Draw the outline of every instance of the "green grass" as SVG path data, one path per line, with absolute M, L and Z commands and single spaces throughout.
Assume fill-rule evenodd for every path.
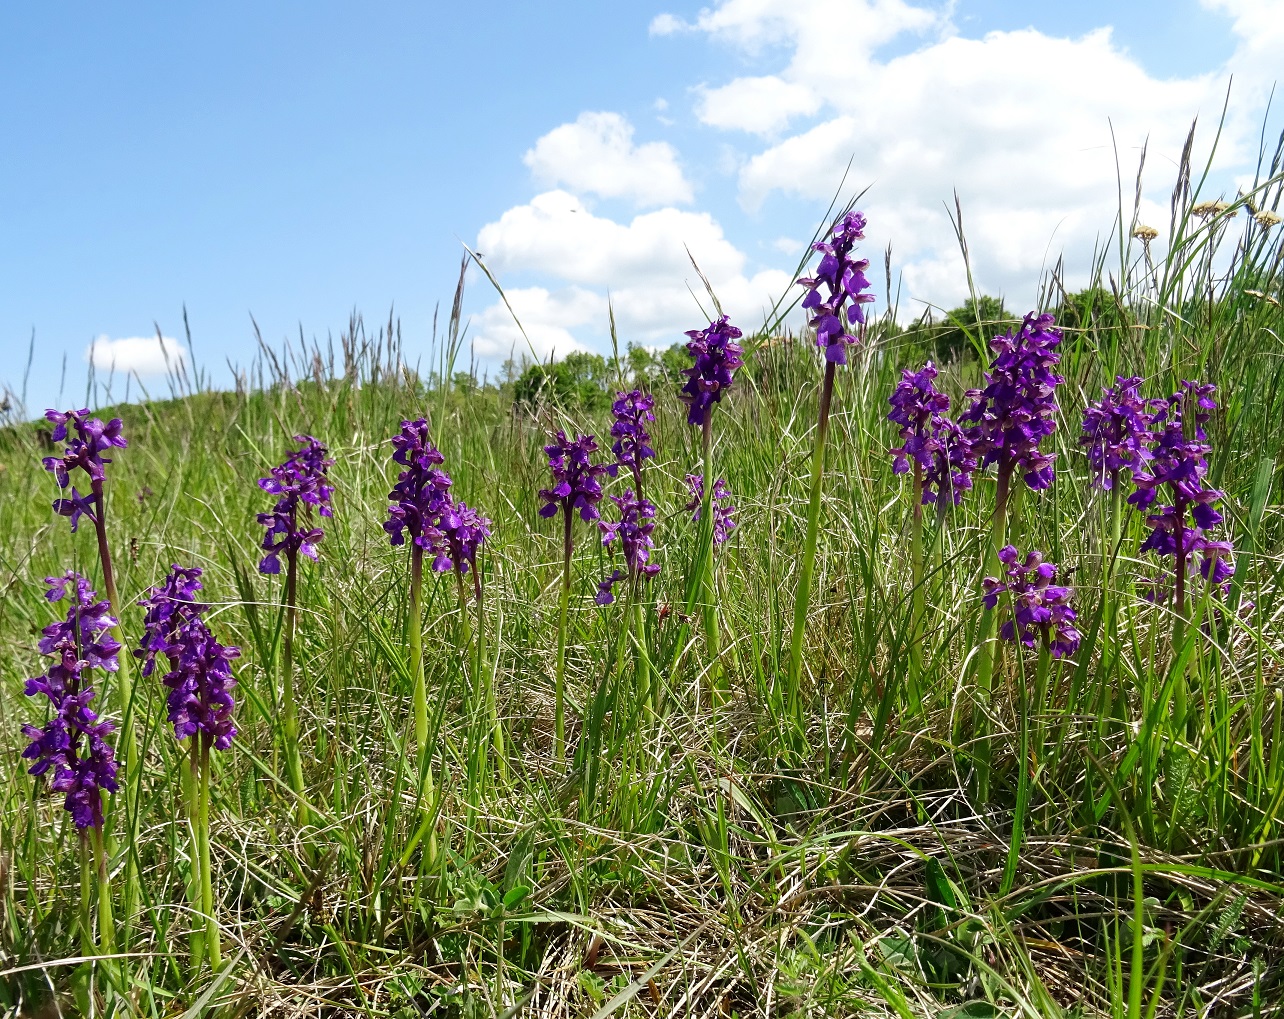
M 785 702 L 795 585 L 803 545 L 820 362 L 808 341 L 756 336 L 734 394 L 717 410 L 715 459 L 738 503 L 738 526 L 715 560 L 719 655 L 712 660 L 701 619 L 685 617 L 700 538 L 686 511 L 685 473 L 701 471 L 701 442 L 671 388 L 659 387 L 649 496 L 660 505 L 657 562 L 638 647 L 625 642 L 627 605 L 594 606 L 595 582 L 611 568 L 594 530 L 577 522 L 566 652 L 568 763 L 558 764 L 552 710 L 562 558 L 561 522 L 537 516 L 549 427 L 607 432 L 603 413 L 514 413 L 508 391 L 489 386 L 465 395 L 397 370 L 397 336 L 350 328 L 337 365 L 325 351 L 274 354 L 240 388 L 117 408 L 131 443 L 109 468 L 110 529 L 128 638 L 138 641 L 143 614 L 132 603 L 175 562 L 202 567 L 217 637 L 240 646 L 237 741 L 213 761 L 210 855 L 225 969 L 188 980 L 190 840 L 180 799 L 182 751 L 165 722 L 160 684 L 136 678 L 138 761 L 126 773 L 140 810 L 131 838 L 118 795 L 109 834 L 119 960 L 79 965 L 79 849 L 60 801 L 23 773 L 19 724 L 43 719 L 21 682 L 41 670 L 36 633 L 53 618 L 40 578 L 72 568 L 99 577 L 91 529 L 73 536 L 48 507 L 55 494 L 39 428 L 19 424 L 0 434 L 0 1004 L 8 1014 L 77 1014 L 365 1015 L 1128 1016 L 1278 1015 L 1284 991 L 1284 913 L 1281 583 L 1284 579 L 1284 327 L 1281 230 L 1189 216 L 1182 196 L 1174 254 L 1151 271 L 1126 215 L 1093 274 L 1105 297 L 1090 315 L 1067 311 L 1056 484 L 1022 498 L 1019 539 L 1071 572 L 1085 641 L 1075 661 L 1052 665 L 1042 705 L 1027 699 L 1025 763 L 1017 689 L 1034 690 L 1035 664 L 1006 650 L 989 702 L 990 800 L 974 799 L 973 682 L 993 474 L 940 527 L 925 521 L 921 622 L 914 608 L 907 483 L 892 475 L 886 399 L 902 369 L 921 363 L 919 337 L 881 322 L 836 384 L 798 707 Z M 1116 373 L 1145 375 L 1147 395 L 1169 394 L 1182 377 L 1216 382 L 1223 407 L 1211 421 L 1211 481 L 1221 488 L 1238 559 L 1231 608 L 1173 649 L 1171 620 L 1137 593 L 1144 520 L 1125 516 L 1118 548 L 1075 441 L 1081 409 Z M 474 676 L 452 578 L 426 576 L 423 601 L 433 801 L 419 801 L 408 633 L 409 563 L 381 530 L 393 474 L 388 441 L 403 417 L 428 416 L 459 495 L 494 520 L 484 558 L 486 677 Z M 257 574 L 257 513 L 270 502 L 255 484 L 301 431 L 330 445 L 337 494 L 318 563 L 301 563 L 295 660 L 305 811 L 292 796 L 280 734 L 281 581 Z M 971 357 L 943 366 L 941 382 L 958 401 L 981 369 Z M 1278 164 L 1251 198 L 1259 209 L 1279 201 Z M 1172 725 L 1172 692 L 1185 676 L 1190 724 Z M 500 756 L 481 679 L 493 682 L 504 739 Z M 918 693 L 907 695 L 911 637 L 922 633 Z M 1027 807 L 1019 852 L 1009 853 L 1019 784 Z M 130 916 L 124 886 L 132 861 L 141 891 Z M 634 685 L 642 652 L 653 716 Z M 109 715 L 123 712 L 111 680 L 100 687 Z M 1044 290 L 1054 311 L 1066 302 L 1053 275 Z M 974 346 L 987 339 L 980 323 L 963 323 Z

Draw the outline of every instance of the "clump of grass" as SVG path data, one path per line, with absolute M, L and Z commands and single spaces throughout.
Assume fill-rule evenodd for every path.
M 1092 288 L 1070 295 L 1050 276 L 1043 301 L 1062 331 L 1055 481 L 1023 496 L 1016 546 L 1043 550 L 1073 587 L 1080 646 L 1062 657 L 987 644 L 982 566 L 991 542 L 995 479 L 976 474 L 973 491 L 916 516 L 920 484 L 895 473 L 887 397 L 924 354 L 883 308 L 829 393 L 822 487 L 810 484 L 824 375 L 811 338 L 746 336 L 743 368 L 718 412 L 718 470 L 737 499 L 737 524 L 708 568 L 712 473 L 674 387 L 656 386 L 645 497 L 657 507 L 647 562 L 661 567 L 624 615 L 593 600 L 613 550 L 580 540 L 565 559 L 564 523 L 539 514 L 549 432 L 608 434 L 606 414 L 517 405 L 503 386 L 452 387 L 457 313 L 434 379 L 406 372 L 395 323 L 373 333 L 354 320 L 336 350 L 267 352 L 234 393 L 176 388 L 174 399 L 118 408 L 131 440 L 113 463 L 108 523 L 123 638 L 132 650 L 143 632 L 138 600 L 175 561 L 200 565 L 212 636 L 239 648 L 237 741 L 207 762 L 206 844 L 195 851 L 175 808 L 187 751 L 168 735 L 159 684 L 133 684 L 135 821 L 104 843 L 103 874 L 136 872 L 138 895 L 105 880 L 116 923 L 133 934 L 111 962 L 80 963 L 77 836 L 19 760 L 18 722 L 42 720 L 20 690 L 37 663 L 33 634 L 50 621 L 39 578 L 99 569 L 97 551 L 50 523 L 51 482 L 39 463 L 49 436 L 30 424 L 0 431 L 0 742 L 0 1005 L 14 1015 L 56 1005 L 66 1012 L 421 1015 L 872 1015 L 1278 1015 L 1284 944 L 1279 814 L 1284 807 L 1281 469 L 1284 434 L 1280 227 L 1260 214 L 1280 203 L 1279 154 L 1244 198 L 1197 216 L 1198 187 L 1178 186 L 1166 255 L 1121 214 L 1116 265 L 1102 252 Z M 1236 563 L 1225 587 L 1181 608 L 1144 597 L 1146 519 L 1099 489 L 1078 439 L 1082 410 L 1119 376 L 1138 376 L 1148 398 L 1176 393 L 1183 378 L 1216 384 L 1221 400 L 1206 422 L 1208 485 L 1217 487 Z M 382 527 L 395 474 L 384 439 L 421 417 L 452 471 L 452 498 L 488 509 L 491 534 L 469 568 L 487 606 L 471 639 L 460 576 L 408 586 L 406 565 Z M 293 435 L 308 433 L 330 447 L 334 516 L 290 600 L 256 570 L 261 478 Z M 282 752 L 277 678 L 293 601 L 299 774 Z M 195 873 L 222 948 L 222 968 L 191 976 L 189 888 Z M 966 356 L 941 367 L 933 383 L 961 410 L 985 365 Z M 701 526 L 692 524 L 685 477 L 705 473 Z M 717 608 L 702 652 L 690 616 Z M 974 681 L 981 646 L 990 646 L 989 689 Z M 792 597 L 809 580 L 799 639 Z M 810 578 L 797 552 L 815 542 Z M 564 724 L 553 689 L 563 676 Z

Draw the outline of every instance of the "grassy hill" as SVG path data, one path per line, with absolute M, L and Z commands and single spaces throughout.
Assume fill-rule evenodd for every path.
M 79 838 L 57 795 L 26 773 L 20 724 L 46 721 L 22 682 L 44 669 L 38 633 L 63 610 L 44 599 L 42 578 L 75 569 L 102 584 L 92 525 L 73 533 L 49 507 L 59 493 L 40 459 L 57 452 L 46 425 L 15 425 L 0 436 L 0 1003 L 11 1014 L 95 1006 L 122 1014 L 451 1016 L 760 1015 L 1008 1016 L 1279 1015 L 1284 933 L 1281 581 L 1284 577 L 1284 354 L 1280 231 L 1243 206 L 1199 217 L 1182 208 L 1172 256 L 1160 266 L 1123 230 L 1116 265 L 1072 301 L 1050 284 L 1046 302 L 1063 322 L 1053 485 L 1023 494 L 1008 538 L 1023 551 L 1038 547 L 1072 584 L 1082 645 L 1035 676 L 1037 655 L 1002 645 L 988 702 L 977 696 L 976 664 L 985 633 L 981 581 L 994 502 L 994 470 L 978 472 L 964 501 L 925 521 L 921 617 L 915 618 L 909 482 L 894 473 L 888 399 L 904 368 L 919 368 L 929 341 L 879 320 L 836 383 L 799 707 L 781 694 L 806 512 L 821 363 L 809 341 L 747 336 L 746 365 L 715 417 L 715 464 L 735 503 L 735 530 L 715 552 L 717 655 L 691 593 L 699 540 L 685 475 L 700 472 L 701 443 L 667 374 L 650 378 L 656 402 L 647 496 L 656 503 L 655 576 L 641 598 L 642 629 L 628 629 L 632 604 L 594 604 L 598 581 L 621 561 L 576 517 L 566 647 L 568 759 L 556 755 L 553 709 L 563 530 L 539 514 L 550 430 L 609 433 L 609 401 L 513 401 L 512 385 L 431 384 L 401 368 L 396 336 L 349 334 L 339 351 L 288 351 L 264 360 L 234 392 L 178 391 L 177 398 L 97 411 L 122 418 L 128 442 L 107 470 L 108 530 L 127 645 L 143 637 L 141 597 L 174 563 L 200 567 L 213 635 L 236 647 L 236 739 L 214 755 L 209 850 L 224 969 L 189 974 L 191 842 L 180 777 L 185 753 L 167 722 L 160 676 L 134 677 L 136 753 L 111 804 L 106 850 L 119 959 L 82 963 Z M 1200 618 L 1174 638 L 1172 605 L 1144 597 L 1158 561 L 1142 551 L 1145 516 L 1095 489 L 1078 439 L 1083 408 L 1119 375 L 1141 375 L 1146 397 L 1169 396 L 1185 378 L 1217 385 L 1207 458 L 1236 558 L 1228 593 L 1199 601 Z M 426 417 L 459 496 L 492 520 L 480 560 L 482 605 L 461 598 L 450 573 L 425 577 L 422 609 L 432 796 L 414 764 L 408 556 L 382 529 L 397 471 L 389 441 L 404 419 Z M 257 484 L 305 432 L 329 446 L 335 495 L 316 563 L 301 559 L 294 649 L 304 805 L 290 788 L 282 739 L 284 585 L 256 568 L 268 496 Z M 953 322 L 965 335 L 937 382 L 960 410 L 981 378 L 986 322 Z M 96 703 L 120 720 L 119 679 L 107 676 Z M 975 776 L 982 741 L 992 776 L 982 797 Z M 643 651 L 651 701 L 638 696 Z M 637 380 L 607 364 L 623 389 Z

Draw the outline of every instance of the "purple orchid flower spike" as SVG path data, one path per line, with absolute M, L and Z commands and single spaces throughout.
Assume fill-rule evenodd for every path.
M 447 473 L 439 468 L 444 462 L 443 456 L 430 441 L 427 421 L 421 418 L 414 421 L 403 421 L 400 434 L 392 438 L 394 449 L 393 460 L 404 467 L 390 495 L 389 519 L 383 525 L 393 547 L 404 544 L 407 534 L 413 544 L 427 551 L 436 551 L 443 537 L 437 526 L 444 509 L 450 505 L 452 480 Z
M 116 622 L 106 601 L 99 601 L 85 577 L 71 571 L 64 576 L 46 578 L 50 602 L 68 601 L 67 617 L 44 628 L 39 650 L 55 660 L 44 675 L 27 680 L 26 696 L 44 694 L 54 707 L 54 717 L 43 727 L 25 724 L 21 731 L 31 742 L 21 756 L 34 762 L 28 773 L 38 776 L 53 771 L 50 789 L 64 794 L 64 806 L 79 829 L 100 829 L 104 822 L 102 795 L 117 791 L 117 763 L 105 737 L 115 730 L 114 722 L 100 719 L 89 706 L 95 695 L 88 672 L 95 668 L 116 672 L 120 646 L 110 634 Z
M 852 257 L 856 242 L 863 240 L 867 221 L 861 212 L 853 210 L 843 215 L 833 226 L 827 239 L 813 244 L 813 250 L 823 254 L 814 277 L 798 279 L 797 284 L 809 289 L 801 305 L 811 314 L 808 323 L 815 333 L 817 346 L 823 349 L 828 363 L 847 365 L 847 347 L 859 343 L 859 328 L 865 325 L 863 305 L 874 300 L 866 274 L 869 264 L 867 259 Z M 855 324 L 858 333 L 848 332 L 848 324 Z M 822 294 L 822 284 L 828 293 Z
M 713 540 L 715 545 L 725 544 L 736 525 L 734 518 L 736 507 L 730 503 L 731 493 L 724 478 L 717 478 L 714 483 L 712 500 L 714 525 Z M 696 474 L 687 474 L 686 481 L 691 498 L 684 508 L 692 514 L 692 521 L 696 523 L 700 520 L 704 491 L 703 477 Z
M 930 360 L 917 372 L 906 370 L 889 400 L 892 407 L 887 419 L 900 426 L 898 432 L 903 444 L 892 449 L 894 474 L 904 474 L 914 470 L 916 482 L 921 488 L 919 499 L 922 505 L 943 504 L 946 498 L 956 506 L 960 503 L 964 492 L 972 488 L 972 475 L 977 468 L 978 459 L 967 436 L 960 426 L 946 416 L 950 406 L 949 397 L 935 390 L 934 380 L 939 372 Z
M 1114 490 L 1122 472 L 1140 470 L 1152 457 L 1147 444 L 1151 441 L 1152 403 L 1140 397 L 1141 378 L 1117 376 L 1114 388 L 1103 388 L 1101 399 L 1084 409 L 1082 433 L 1078 443 L 1086 449 L 1092 473 L 1091 482 L 1093 486 L 1106 491 Z
M 89 408 L 60 412 L 52 409 L 45 411 L 45 417 L 53 424 L 52 441 L 66 443 L 63 455 L 43 458 L 42 463 L 54 476 L 59 488 L 66 490 L 71 484 L 72 471 L 82 470 L 91 482 L 91 494 L 83 495 L 72 485 L 70 498 L 65 496 L 54 501 L 53 508 L 60 515 L 69 517 L 72 531 L 76 531 L 82 516 L 97 524 L 101 512 L 106 465 L 112 462 L 104 453 L 114 448 L 125 448 L 128 441 L 122 436 L 122 419 L 114 418 L 105 424 L 99 419 L 91 417 Z
M 660 565 L 648 561 L 654 546 L 652 536 L 657 508 L 647 500 L 639 498 L 632 489 L 627 489 L 623 496 L 610 496 L 620 512 L 620 520 L 613 522 L 602 521 L 598 524 L 603 534 L 602 543 L 608 547 L 618 540 L 622 549 L 626 566 L 626 573 L 616 569 L 599 584 L 599 590 L 595 600 L 598 605 L 610 604 L 614 599 L 611 588 L 617 581 L 627 578 L 631 580 L 649 579 L 660 571 Z
M 299 554 L 315 560 L 319 557 L 316 547 L 325 535 L 321 528 L 302 526 L 299 517 L 310 507 L 323 517 L 332 517 L 330 500 L 334 490 L 327 480 L 327 470 L 335 462 L 326 456 L 327 448 L 312 436 L 298 435 L 294 440 L 302 445 L 290 454 L 282 464 L 272 469 L 269 476 L 258 481 L 259 487 L 267 493 L 280 496 L 271 512 L 257 514 L 257 521 L 267 529 L 261 545 L 266 554 L 259 563 L 260 573 L 278 575 L 281 569 L 280 556 L 284 554 L 291 559 Z
M 641 488 L 641 469 L 643 461 L 656 455 L 650 444 L 651 438 L 646 426 L 655 419 L 653 414 L 654 396 L 636 389 L 629 392 L 619 392 L 612 406 L 613 422 L 610 434 L 615 441 L 611 447 L 617 461 L 606 468 L 613 478 L 621 465 L 627 467 L 633 472 L 636 486 Z
M 578 510 L 582 520 L 589 522 L 599 519 L 598 505 L 602 496 L 600 477 L 608 471 L 607 465 L 593 462 L 591 456 L 599 449 L 593 435 L 578 435 L 572 442 L 563 430 L 559 430 L 545 449 L 554 483 L 553 488 L 540 490 L 539 497 L 545 501 L 539 512 L 542 517 L 554 517 L 561 508 L 568 516 Z
M 1154 439 L 1145 467 L 1133 471 L 1134 490 L 1127 502 L 1148 513 L 1147 522 L 1153 529 L 1140 548 L 1172 561 L 1173 592 L 1179 616 L 1185 610 L 1188 564 L 1196 555 L 1200 556 L 1200 575 L 1225 592 L 1234 569 L 1229 541 L 1211 541 L 1205 533 L 1224 521 L 1215 504 L 1224 499 L 1224 492 L 1205 487 L 1209 447 L 1205 426 L 1216 407 L 1213 386 L 1183 380 L 1181 389 L 1166 401 L 1159 401 L 1150 423 Z M 1146 581 L 1147 597 L 1156 600 L 1168 596 L 1168 574 Z M 1164 493 L 1171 502 L 1158 502 Z
M 145 635 L 134 655 L 144 660 L 143 676 L 151 675 L 158 654 L 165 654 L 171 669 L 162 679 L 168 690 L 168 719 L 173 725 L 176 740 L 200 734 L 203 741 L 217 750 L 227 750 L 237 731 L 230 719 L 235 705 L 229 689 L 237 684 L 228 663 L 241 655 L 237 647 L 225 647 L 216 641 L 202 618 L 209 607 L 196 601 L 196 594 L 201 588 L 199 567 L 185 569 L 174 563 L 164 582 L 150 589 L 138 604 L 146 609 Z
M 680 397 L 688 406 L 688 424 L 704 426 L 714 405 L 720 402 L 724 394 L 733 384 L 735 371 L 743 365 L 743 350 L 736 341 L 742 337 L 741 331 L 730 323 L 724 314 L 704 329 L 688 331 L 687 353 L 694 359 L 692 366 L 681 371 L 688 378 L 681 390 Z
M 491 534 L 491 521 L 461 501 L 456 503 L 449 503 L 441 512 L 436 527 L 439 538 L 436 548 L 433 569 L 438 572 L 454 570 L 462 583 L 464 577 L 472 573 L 475 599 L 481 600 L 481 578 L 476 565 L 477 555 L 482 545 Z
M 1033 490 L 1047 489 L 1053 481 L 1055 454 L 1041 451 L 1040 443 L 1055 430 L 1056 401 L 1054 389 L 1065 380 L 1052 370 L 1059 364 L 1061 335 L 1055 328 L 1052 314 L 1026 316 L 1020 330 L 993 338 L 990 345 L 996 354 L 985 374 L 986 387 L 967 393 L 974 402 L 959 420 L 980 459 L 980 470 L 998 463 L 1001 479 L 1021 469 L 1027 486 Z
M 1006 594 L 1011 601 L 1013 614 L 1000 628 L 1000 638 L 1034 649 L 1042 642 L 1054 659 L 1074 655 L 1081 642 L 1081 635 L 1074 625 L 1077 617 L 1071 605 L 1073 594 L 1072 588 L 1055 584 L 1058 570 L 1055 565 L 1044 560 L 1042 553 L 1032 550 L 1022 559 L 1014 546 L 1008 545 L 999 551 L 999 561 L 1005 569 L 1006 580 L 986 576 L 983 581 L 985 608 L 993 610 L 997 607 L 1000 596 Z

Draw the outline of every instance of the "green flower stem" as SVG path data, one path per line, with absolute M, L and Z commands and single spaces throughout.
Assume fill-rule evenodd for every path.
M 558 762 L 564 762 L 566 757 L 564 686 L 568 613 L 571 587 L 571 568 L 573 549 L 572 524 L 572 511 L 570 505 L 563 505 L 564 530 L 563 547 L 563 573 L 559 607 L 557 656 L 555 678 L 555 757 Z
M 117 748 L 120 765 L 126 769 L 125 792 L 125 806 L 127 837 L 130 845 L 135 844 L 138 826 L 138 779 L 140 775 L 133 711 L 134 707 L 133 662 L 121 624 L 122 612 L 106 530 L 106 504 L 103 480 L 92 481 L 92 492 L 95 498 L 95 531 L 105 594 L 117 623 L 111 630 L 112 636 L 121 646 L 116 677 L 121 716 L 120 740 Z M 138 893 L 135 855 L 131 852 L 126 854 L 124 915 L 125 920 L 124 943 L 129 944 L 133 916 Z
M 485 676 L 486 709 L 497 766 L 501 780 L 507 779 L 506 743 L 497 708 L 496 675 L 501 640 L 502 614 L 502 603 L 497 601 L 496 631 L 496 657 L 493 663 L 489 660 L 489 644 L 485 625 L 484 604 L 479 567 L 474 566 L 474 579 L 477 613 L 478 668 Z
M 835 362 L 827 361 L 820 397 L 815 445 L 812 461 L 811 482 L 806 535 L 795 600 L 787 692 L 787 704 L 791 714 L 796 715 L 800 709 L 799 695 L 801 683 L 803 647 L 815 561 L 822 495 L 826 438 L 836 370 Z
M 411 550 L 411 571 L 407 633 L 413 689 L 414 736 L 417 762 L 421 771 L 427 748 L 428 730 L 426 687 L 422 637 L 422 614 L 421 605 L 423 549 L 412 541 Z
M 923 479 L 921 466 L 916 462 L 914 469 L 913 500 L 910 535 L 909 552 L 911 559 L 911 621 L 909 643 L 909 706 L 916 717 L 922 713 L 923 622 L 925 611 L 925 593 L 923 587 L 923 512 L 922 501 Z
M 428 727 L 425 671 L 422 638 L 422 547 L 411 543 L 411 577 L 407 626 L 407 635 L 413 684 L 413 703 L 416 775 L 423 775 L 420 802 L 427 804 L 422 823 L 407 849 L 407 855 L 425 834 L 429 837 L 424 860 L 430 868 L 436 857 L 436 833 L 429 829 L 433 806 L 434 792 L 431 764 L 428 758 Z
M 79 925 L 80 947 L 82 956 L 90 957 L 96 953 L 93 935 L 93 918 L 92 901 L 93 875 L 91 863 L 91 852 L 88 833 L 82 829 L 80 833 L 80 880 Z
M 1184 513 L 1179 516 L 1174 532 L 1176 545 L 1174 558 L 1175 590 L 1175 606 L 1173 616 L 1173 627 L 1172 646 L 1174 656 L 1182 653 L 1188 625 L 1186 602 L 1186 572 L 1189 550 L 1183 546 Z M 1188 675 L 1190 658 L 1188 664 L 1175 679 L 1173 690 L 1173 733 L 1184 733 L 1189 713 L 1189 686 Z
M 721 650 L 714 565 L 714 540 L 713 495 L 714 483 L 712 428 L 712 407 L 705 414 L 702 432 L 703 478 L 700 548 L 703 561 L 701 573 L 701 603 L 706 642 L 706 648 L 711 670 L 711 682 L 715 703 L 722 703 L 726 698 L 725 678 L 720 667 Z
M 200 739 L 200 777 L 198 789 L 200 817 L 198 827 L 201 885 L 201 910 L 205 918 L 206 932 L 206 950 L 211 968 L 216 971 L 222 966 L 220 937 L 215 913 L 210 852 L 210 828 L 211 738 L 202 733 L 192 736 L 193 741 Z
M 1031 783 L 1030 738 L 1030 710 L 1024 666 L 1018 661 L 1018 702 L 1017 707 L 1019 719 L 1018 785 L 1011 840 L 999 892 L 1002 897 L 1012 890 L 1024 834 L 1024 827 L 1029 804 Z M 1050 657 L 1045 641 L 1039 655 L 1036 676 L 1036 691 L 1046 688 Z M 1040 701 L 1036 694 L 1035 704 L 1037 709 Z
M 202 855 L 199 848 L 200 840 L 200 802 L 199 783 L 200 761 L 197 739 L 193 738 L 187 755 L 181 764 L 184 801 L 187 811 L 192 843 L 190 855 L 190 872 L 187 890 L 191 909 L 190 928 L 190 969 L 192 980 L 196 979 L 203 964 L 205 953 L 205 925 L 198 920 L 203 907 Z
M 114 954 L 116 950 L 115 943 L 115 925 L 107 856 L 105 849 L 103 833 L 100 829 L 91 829 L 91 839 L 97 872 L 99 939 L 100 950 L 104 954 Z
M 653 720 L 655 716 L 655 705 L 651 683 L 649 658 L 647 651 L 645 606 L 639 589 L 632 599 L 632 626 L 635 643 L 636 692 L 642 714 L 649 720 Z
M 977 655 L 976 688 L 978 710 L 974 719 L 974 737 L 976 741 L 976 789 L 980 802 L 987 802 L 989 797 L 991 750 L 987 709 L 991 702 L 996 656 L 994 619 L 995 613 L 982 611 Z M 983 576 L 998 576 L 1000 566 L 999 551 L 1006 543 L 1008 508 L 1013 464 L 1001 462 L 998 476 L 995 505 Z
M 304 788 L 298 741 L 298 724 L 294 680 L 294 641 L 297 619 L 297 553 L 291 549 L 287 556 L 286 608 L 285 627 L 283 638 L 283 704 L 282 708 L 287 770 L 291 789 L 302 799 Z M 307 823 L 307 811 L 301 801 L 298 808 L 300 823 Z

